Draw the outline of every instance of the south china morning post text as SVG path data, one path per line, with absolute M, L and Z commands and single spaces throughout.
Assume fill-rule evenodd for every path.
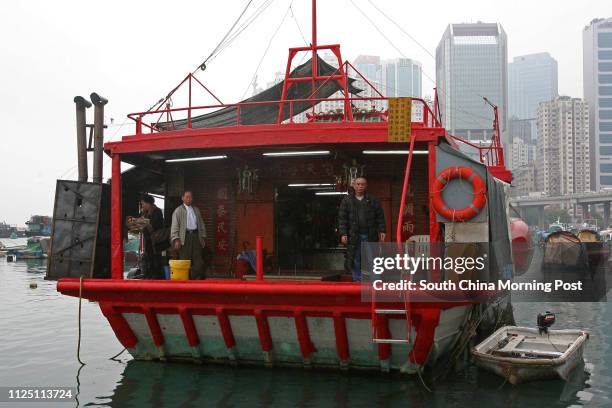
M 381 280 L 374 280 L 371 287 L 376 291 L 413 291 L 417 290 L 428 291 L 455 291 L 459 290 L 466 291 L 514 291 L 518 290 L 531 291 L 541 291 L 546 293 L 550 293 L 554 290 L 575 291 L 579 291 L 583 290 L 582 281 L 574 282 L 568 282 L 558 279 L 553 282 L 539 282 L 534 280 L 531 282 L 513 282 L 509 280 L 498 280 L 495 282 L 485 282 L 462 279 L 456 282 L 448 280 L 440 282 L 432 282 L 422 279 L 418 281 L 404 280 L 397 282 L 385 282 Z
M 513 275 L 512 264 L 504 265 L 494 258 L 494 252 L 488 243 L 473 244 L 463 244 L 464 248 L 460 251 L 452 251 L 446 246 L 433 251 L 425 250 L 418 254 L 413 251 L 398 251 L 397 247 L 386 250 L 370 251 L 369 261 L 365 269 L 362 262 L 362 270 L 367 276 L 362 287 L 367 291 L 362 293 L 371 297 L 374 292 L 378 298 L 384 300 L 384 295 L 389 295 L 389 301 L 396 300 L 408 291 L 413 301 L 436 301 L 446 298 L 458 301 L 484 299 L 493 292 L 511 292 L 513 297 L 517 294 L 525 294 L 519 301 L 602 301 L 587 283 L 586 292 L 584 279 L 576 279 L 576 273 L 553 277 L 544 273 L 536 266 L 534 273 L 518 277 Z M 477 249 L 466 250 L 470 246 Z M 436 256 L 429 254 L 441 254 Z

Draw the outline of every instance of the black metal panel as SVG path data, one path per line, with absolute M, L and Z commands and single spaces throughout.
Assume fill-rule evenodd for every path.
M 72 181 L 57 180 L 53 224 L 53 231 L 46 278 L 55 280 L 64 277 L 79 277 L 110 278 L 110 185 Z

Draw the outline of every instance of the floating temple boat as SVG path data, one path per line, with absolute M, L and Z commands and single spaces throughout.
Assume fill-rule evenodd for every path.
M 104 99 L 94 92 L 94 182 L 87 182 L 85 111 L 91 104 L 83 98 L 76 97 L 79 181 L 58 180 L 53 220 L 54 230 L 47 278 L 58 279 L 57 288 L 62 294 L 96 301 L 121 343 L 135 359 L 180 360 L 219 363 L 414 371 L 441 364 L 464 351 L 476 331 L 489 335 L 509 309 L 508 293 L 492 292 L 468 299 L 453 293 L 437 294 L 435 298 L 378 303 L 362 299 L 362 284 L 351 281 L 343 266 L 344 254 L 336 228 L 337 206 L 356 176 L 368 177 L 370 192 L 377 196 L 384 211 L 388 235 L 397 243 L 442 244 L 449 242 L 484 242 L 495 244 L 495 262 L 491 262 L 490 279 L 511 278 L 512 270 L 509 229 L 504 194 L 512 175 L 505 167 L 495 107 L 491 112 L 495 135 L 490 146 L 473 145 L 448 133 L 441 124 L 436 100 L 432 108 L 421 98 L 389 98 L 377 91 L 376 96 L 362 98 L 355 82 L 372 86 L 351 64 L 342 60 L 339 45 L 319 45 L 316 36 L 316 5 L 313 1 L 313 36 L 311 45 L 290 49 L 283 82 L 240 103 L 224 104 L 217 97 L 213 105 L 191 106 L 191 96 L 183 108 L 168 103 L 177 90 L 208 89 L 190 73 L 172 93 L 149 110 L 128 115 L 135 123 L 135 133 L 102 145 Z M 166 223 L 185 189 L 191 190 L 207 224 L 210 264 L 206 281 L 133 280 L 124 278 L 122 244 L 126 234 L 124 218 L 138 212 L 138 193 L 147 192 L 163 196 Z M 243 246 L 256 249 L 256 270 L 251 279 L 240 279 L 235 260 Z M 109 184 L 101 183 L 102 151 L 112 159 L 112 178 Z M 311 59 L 293 69 L 296 55 L 306 53 Z M 329 51 L 338 64 L 327 64 L 318 53 Z M 473 149 L 476 161 L 460 151 L 460 145 Z M 316 107 L 325 102 L 338 107 L 322 112 Z M 122 162 L 135 166 L 122 173 Z

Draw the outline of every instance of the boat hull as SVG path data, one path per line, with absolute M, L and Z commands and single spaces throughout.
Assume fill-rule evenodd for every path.
M 349 368 L 376 370 L 399 370 L 408 362 L 408 354 L 414 343 L 407 345 L 391 345 L 388 358 L 381 358 L 377 345 L 372 342 L 372 324 L 369 318 L 343 318 L 350 353 L 345 360 L 340 357 L 337 349 L 334 317 L 305 317 L 305 323 L 312 345 L 312 351 L 305 356 L 300 344 L 299 325 L 295 317 L 268 316 L 266 320 L 270 335 L 271 348 L 266 352 L 262 347 L 256 316 L 244 315 L 227 316 L 236 344 L 229 349 L 223 338 L 222 330 L 216 316 L 197 315 L 193 317 L 199 345 L 190 346 L 179 314 L 156 315 L 164 337 L 164 344 L 160 348 L 156 344 L 143 313 L 125 313 L 123 317 L 138 339 L 137 346 L 128 350 L 134 358 L 146 360 L 176 360 L 213 363 L 317 367 L 322 368 Z M 460 326 L 465 321 L 468 305 L 447 308 L 441 312 L 440 321 L 435 330 L 432 347 L 442 355 L 449 349 L 459 332 Z M 406 338 L 406 320 L 390 319 L 388 324 L 392 339 Z
M 464 327 L 473 304 L 467 302 L 412 302 L 410 309 L 410 336 L 407 335 L 406 314 L 377 317 L 377 337 L 389 339 L 410 339 L 406 344 L 375 344 L 372 335 L 371 303 L 361 301 L 361 286 L 355 283 L 295 282 L 162 281 L 121 281 L 98 279 L 83 280 L 82 296 L 97 301 L 119 340 L 135 359 L 275 366 L 296 366 L 320 368 L 415 371 L 438 361 L 450 351 Z M 79 280 L 63 279 L 58 282 L 58 290 L 66 295 L 79 296 Z M 399 304 L 388 307 L 404 308 Z

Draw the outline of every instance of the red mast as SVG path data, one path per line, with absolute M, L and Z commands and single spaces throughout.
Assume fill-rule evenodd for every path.
M 310 81 L 312 85 L 312 92 L 311 97 L 314 109 L 317 89 L 316 86 L 317 81 L 328 81 L 332 80 L 337 82 L 344 93 L 344 111 L 346 120 L 352 121 L 353 117 L 349 99 L 347 74 L 341 56 L 339 44 L 323 45 L 318 45 L 317 40 L 316 5 L 316 0 L 312 0 L 312 38 L 310 46 L 290 48 L 286 69 L 278 116 L 277 123 L 280 124 L 283 120 L 284 105 L 287 101 L 287 91 L 293 83 L 300 82 Z M 300 52 L 307 52 L 311 51 L 311 76 L 307 77 L 299 77 L 291 78 L 290 76 L 292 59 Z M 332 75 L 318 75 L 318 67 L 317 50 L 329 49 L 336 57 L 338 62 L 338 67 Z M 290 113 L 292 105 L 290 101 Z
M 490 148 L 490 153 L 491 157 L 486 160 L 491 161 L 491 165 L 496 166 L 505 167 L 503 150 L 501 144 L 501 140 L 499 122 L 498 110 L 498 106 L 489 101 L 486 97 L 483 97 L 484 101 L 492 107 L 494 112 L 494 117 L 493 128 L 494 132 Z

